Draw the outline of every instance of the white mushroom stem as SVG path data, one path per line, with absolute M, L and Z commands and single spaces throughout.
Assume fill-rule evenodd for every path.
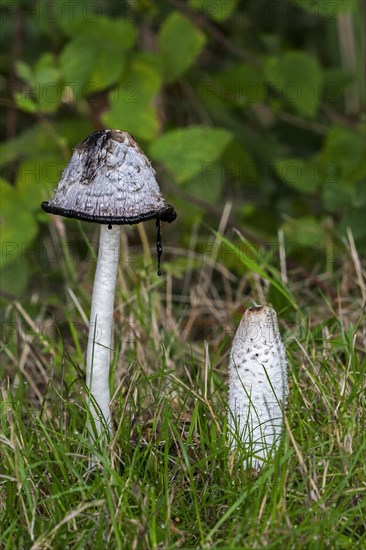
M 269 307 L 259 306 L 248 309 L 245 313 L 234 338 L 230 357 L 229 370 L 229 427 L 231 431 L 231 445 L 234 449 L 240 440 L 244 443 L 244 447 L 248 454 L 245 463 L 246 467 L 260 468 L 278 446 L 283 426 L 283 407 L 287 394 L 287 379 L 285 350 L 281 340 L 275 311 Z
M 114 300 L 120 248 L 120 226 L 116 225 L 109 229 L 107 225 L 101 225 L 98 259 L 94 282 L 90 319 L 86 367 L 86 380 L 90 393 L 89 406 L 98 436 L 105 433 L 106 428 L 111 431 L 110 398 L 109 375 L 110 369 L 113 326 Z M 89 430 L 93 439 L 93 430 L 90 426 Z

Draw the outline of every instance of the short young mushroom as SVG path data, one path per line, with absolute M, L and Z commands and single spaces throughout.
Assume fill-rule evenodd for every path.
M 119 225 L 132 224 L 155 218 L 158 230 L 158 260 L 160 268 L 160 256 L 162 251 L 160 237 L 160 221 L 171 222 L 177 217 L 173 207 L 165 203 L 155 177 L 155 170 L 136 142 L 128 133 L 118 130 L 103 130 L 91 134 L 77 146 L 69 163 L 64 171 L 51 201 L 42 203 L 42 208 L 47 212 L 81 220 L 101 224 L 98 258 L 93 289 L 86 366 L 86 379 L 91 397 L 91 412 L 98 436 L 105 433 L 105 429 L 111 431 L 109 373 L 113 325 L 114 299 L 120 247 L 120 230 Z
M 277 447 L 281 436 L 283 425 L 283 408 L 287 395 L 287 375 L 285 351 L 280 335 L 275 311 L 269 307 L 259 306 L 250 308 L 245 312 L 234 338 L 230 355 L 229 372 L 229 427 L 232 433 L 231 438 L 232 447 L 235 448 L 238 440 L 242 440 L 249 457 L 245 462 L 246 466 L 259 469 Z

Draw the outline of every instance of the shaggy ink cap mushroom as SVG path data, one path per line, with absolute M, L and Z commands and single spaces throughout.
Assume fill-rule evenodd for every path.
M 283 427 L 283 406 L 286 400 L 288 390 L 287 383 L 287 370 L 285 349 L 280 336 L 276 312 L 272 308 L 265 306 L 255 306 L 246 310 L 234 338 L 230 355 L 229 370 L 229 427 L 242 441 L 248 452 L 249 456 L 245 463 L 247 467 L 251 464 L 254 468 L 259 469 L 279 445 Z M 232 438 L 232 448 L 236 447 L 237 440 Z
M 175 220 L 177 214 L 171 205 L 166 205 L 156 180 L 155 173 L 150 162 L 131 135 L 120 130 L 103 130 L 91 134 L 76 147 L 69 163 L 64 172 L 51 200 L 40 205 L 46 212 L 89 222 L 111 225 L 135 224 L 151 219 L 155 219 L 169 223 Z
M 114 295 L 116 286 L 120 245 L 120 224 L 134 224 L 151 219 L 156 219 L 157 231 L 158 271 L 160 276 L 160 259 L 162 251 L 160 227 L 160 221 L 171 222 L 176 218 L 174 207 L 166 205 L 155 178 L 155 170 L 136 142 L 128 133 L 118 130 L 103 130 L 90 135 L 77 146 L 69 163 L 64 172 L 51 200 L 40 205 L 46 212 L 80 220 L 101 224 L 98 257 L 94 281 L 90 316 L 88 346 L 86 358 L 86 380 L 90 393 L 89 399 L 92 422 L 89 422 L 89 433 L 93 441 L 111 431 L 109 374 L 113 336 Z

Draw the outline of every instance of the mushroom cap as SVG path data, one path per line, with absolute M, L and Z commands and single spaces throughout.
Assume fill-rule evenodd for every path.
M 49 202 L 42 202 L 41 207 L 47 212 L 81 220 L 103 224 L 134 224 L 154 218 L 171 223 L 177 217 L 173 207 L 165 203 L 150 162 L 131 135 L 120 130 L 102 130 L 91 134 L 76 147 L 69 163 L 63 173 L 52 198 Z
M 268 306 L 254 306 L 247 309 L 244 314 L 241 321 L 234 339 L 233 348 L 241 350 L 246 346 L 253 350 L 257 350 L 263 347 L 282 345 L 278 324 L 276 311 Z

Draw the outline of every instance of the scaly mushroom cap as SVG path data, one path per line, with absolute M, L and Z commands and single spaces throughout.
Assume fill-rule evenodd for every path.
M 276 444 L 282 431 L 283 417 L 282 405 L 286 399 L 287 391 L 287 378 L 285 349 L 282 343 L 275 311 L 269 307 L 263 306 L 249 308 L 245 313 L 234 338 L 230 356 L 229 371 L 229 424 L 233 430 L 239 434 L 243 441 L 249 444 L 251 449 L 257 456 L 265 459 Z M 259 458 L 253 461 L 254 467 L 259 467 L 262 462 Z
M 177 217 L 174 208 L 165 203 L 155 177 L 155 172 L 150 162 L 133 138 L 127 133 L 120 130 L 103 130 L 91 134 L 75 148 L 72 158 L 64 171 L 51 201 L 42 203 L 42 208 L 47 212 L 81 220 L 103 224 L 134 224 L 153 218 L 163 221 L 171 222 Z

